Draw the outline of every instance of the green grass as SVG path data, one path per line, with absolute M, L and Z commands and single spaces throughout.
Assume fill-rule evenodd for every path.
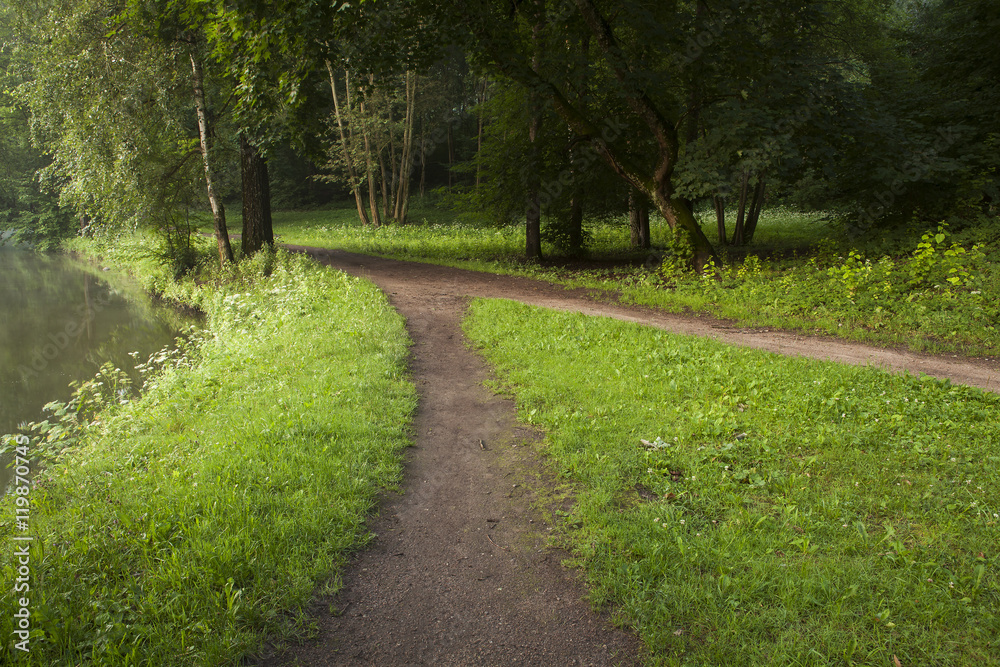
M 355 252 L 457 266 L 477 270 L 567 279 L 555 271 L 548 272 L 524 263 L 524 229 L 518 224 L 499 227 L 475 216 L 460 216 L 441 209 L 417 206 L 412 210 L 409 223 L 405 226 L 387 225 L 377 229 L 360 225 L 354 208 L 342 207 L 309 211 L 277 211 L 273 213 L 275 233 L 282 243 L 344 249 Z M 815 244 L 830 232 L 822 214 L 800 212 L 782 208 L 774 208 L 763 212 L 754 247 L 782 250 Z M 588 252 L 592 257 L 608 260 L 645 259 L 649 251 L 633 251 L 628 248 L 629 234 L 625 219 L 588 221 L 586 228 L 589 235 Z M 651 237 L 654 247 L 663 248 L 668 244 L 669 228 L 660 216 L 651 217 Z M 559 251 L 551 244 L 543 243 L 543 255 L 558 258 Z M 706 234 L 713 238 L 715 229 L 707 222 L 703 227 Z M 240 219 L 237 215 L 229 223 L 233 230 L 239 229 Z M 202 231 L 210 231 L 209 224 Z
M 476 300 L 465 323 L 467 333 L 497 370 L 500 387 L 516 395 L 521 418 L 547 430 L 544 449 L 551 466 L 574 490 L 576 503 L 560 535 L 586 573 L 595 604 L 613 603 L 646 643 L 654 665 L 895 665 L 974 665 L 997 664 L 1000 659 L 1000 551 L 1000 396 L 940 381 L 742 349 L 617 321 L 556 312 L 498 300 Z
M 1000 220 L 981 218 L 973 229 L 953 234 L 946 228 L 942 242 L 930 231 L 930 250 L 921 247 L 921 235 L 895 233 L 863 241 L 846 242 L 821 213 L 804 213 L 780 207 L 764 210 L 753 245 L 745 249 L 719 249 L 725 260 L 717 281 L 709 281 L 679 269 L 670 259 L 668 227 L 658 216 L 650 220 L 654 255 L 667 261 L 654 271 L 648 268 L 649 251 L 629 251 L 627 227 L 622 220 L 591 221 L 587 226 L 590 236 L 588 264 L 553 260 L 541 265 L 523 262 L 523 229 L 519 226 L 498 227 L 431 208 L 415 209 L 410 225 L 361 228 L 352 209 L 275 213 L 275 230 L 282 242 L 323 247 L 545 280 L 566 286 L 600 290 L 621 301 L 677 312 L 704 312 L 749 326 L 767 326 L 931 352 L 955 352 L 971 355 L 1000 355 L 1000 264 L 995 260 Z M 708 214 L 702 214 L 706 235 L 714 239 Z M 546 256 L 554 256 L 555 248 L 545 245 Z M 610 262 L 605 269 L 593 262 Z
M 149 385 L 141 398 L 107 407 L 58 464 L 36 474 L 30 496 L 30 567 L 31 653 L 12 649 L 15 597 L 14 495 L 0 501 L 0 622 L 4 659 L 32 665 L 107 665 L 238 664 L 265 644 L 310 631 L 305 607 L 316 592 L 337 590 L 339 571 L 348 555 L 369 539 L 365 523 L 380 489 L 397 485 L 416 393 L 405 372 L 408 340 L 401 320 L 374 285 L 282 253 L 243 264 L 225 277 L 203 275 L 175 286 L 149 256 L 149 240 L 144 251 L 134 246 L 110 252 L 109 263 L 128 262 L 148 286 L 158 285 L 167 296 L 199 304 L 207 314 L 206 326 L 184 354 L 164 355 L 164 369 Z

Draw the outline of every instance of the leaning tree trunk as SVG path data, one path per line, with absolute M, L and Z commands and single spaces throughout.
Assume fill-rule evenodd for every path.
M 679 227 L 687 232 L 693 251 L 693 266 L 700 272 L 707 264 L 719 262 L 712 246 L 696 221 L 688 204 L 673 195 L 672 175 L 678 159 L 679 142 L 676 123 L 667 119 L 646 91 L 636 86 L 629 65 L 630 59 L 619 44 L 610 24 L 601 14 L 593 0 L 574 0 L 580 14 L 603 51 L 614 75 L 625 88 L 626 100 L 633 113 L 646 124 L 656 142 L 658 154 L 652 179 L 625 155 L 617 153 L 608 142 L 598 142 L 597 147 L 613 170 L 649 197 L 672 229 Z M 557 110 L 575 130 L 580 131 L 594 140 L 601 132 L 563 99 L 556 88 L 552 87 L 554 102 Z
M 648 197 L 672 229 L 680 228 L 686 232 L 693 250 L 692 267 L 700 272 L 710 263 L 719 264 L 719 258 L 687 205 L 673 194 L 672 175 L 677 162 L 679 145 L 676 122 L 667 118 L 656 106 L 651 96 L 638 85 L 628 64 L 633 60 L 620 46 L 608 21 L 604 19 L 593 0 L 573 0 L 588 27 L 603 51 L 612 72 L 619 82 L 631 111 L 646 124 L 657 147 L 657 156 L 652 175 L 643 164 L 603 137 L 606 131 L 574 105 L 557 86 L 540 74 L 540 58 L 533 58 L 530 65 L 513 59 L 497 58 L 496 63 L 504 73 L 525 86 L 536 96 L 544 96 L 552 103 L 554 111 L 581 137 L 589 141 L 617 175 Z
M 744 169 L 741 174 L 740 181 L 740 191 L 737 209 L 737 217 L 734 228 L 733 235 L 733 245 L 740 246 L 745 245 L 745 232 L 746 210 L 748 195 L 750 176 L 749 169 Z
M 766 185 L 765 174 L 763 171 L 758 174 L 758 177 L 745 226 L 744 237 L 745 244 L 752 242 L 760 215 L 765 197 L 765 191 Z
M 241 243 L 244 256 L 250 257 L 266 245 L 273 245 L 274 241 L 272 223 L 269 175 L 267 162 L 256 147 L 249 142 L 242 133 L 240 139 L 241 170 L 243 217 L 243 227 Z
M 325 61 L 329 77 L 334 106 L 335 116 L 339 133 L 343 155 L 352 193 L 354 197 L 360 221 L 364 227 L 369 224 L 369 219 L 365 211 L 360 187 L 360 183 L 354 163 L 354 159 L 347 132 L 345 130 L 337 93 L 334 73 L 330 61 Z M 344 83 L 349 91 L 349 73 Z M 349 106 L 349 92 L 348 93 L 348 108 Z
M 215 189 L 215 181 L 209 141 L 211 135 L 204 89 L 204 79 L 201 65 L 192 52 L 190 58 L 192 66 L 194 99 L 199 133 L 201 151 L 204 165 L 207 192 L 213 215 L 214 232 L 217 242 L 220 265 L 234 261 L 234 256 L 227 231 L 224 206 Z
M 416 77 L 408 70 L 406 74 L 406 109 L 404 125 L 403 143 L 401 147 L 398 188 L 396 194 L 394 216 L 398 223 L 405 224 L 408 208 L 409 194 L 412 170 L 412 152 L 415 118 Z

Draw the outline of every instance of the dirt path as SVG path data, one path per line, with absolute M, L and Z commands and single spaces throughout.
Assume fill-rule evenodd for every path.
M 559 564 L 566 555 L 545 547 L 547 527 L 532 505 L 541 467 L 529 443 L 539 436 L 516 422 L 514 404 L 491 394 L 481 385 L 490 376 L 484 363 L 468 349 L 459 325 L 468 297 L 503 297 L 544 306 L 640 322 L 670 330 L 783 353 L 922 372 L 1000 392 L 1000 364 L 995 360 L 948 359 L 767 330 L 741 330 L 714 319 L 680 316 L 599 302 L 584 290 L 569 290 L 535 281 L 334 251 L 294 247 L 326 264 L 369 279 L 381 287 L 406 319 L 413 342 L 412 371 L 421 395 L 414 426 L 416 439 L 406 463 L 404 494 L 387 496 L 372 531 L 378 536 L 344 573 L 344 589 L 328 605 L 339 612 L 320 619 L 320 638 L 267 661 L 265 665 L 638 665 L 642 652 L 637 640 L 590 610 L 576 575 Z

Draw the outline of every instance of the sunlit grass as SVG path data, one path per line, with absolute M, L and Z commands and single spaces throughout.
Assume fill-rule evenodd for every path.
M 336 590 L 339 570 L 350 552 L 367 542 L 366 518 L 380 489 L 398 483 L 415 393 L 405 374 L 407 340 L 402 321 L 372 284 L 312 265 L 307 259 L 280 254 L 246 263 L 217 288 L 209 281 L 166 288 L 167 294 L 199 302 L 209 318 L 195 351 L 158 376 L 141 399 L 108 409 L 63 462 L 36 476 L 31 496 L 31 653 L 14 652 L 10 641 L 15 607 L 14 507 L 10 496 L 0 503 L 0 588 L 0 625 L 6 659 L 27 665 L 86 664 L 117 665 L 238 664 L 268 641 L 306 633 L 305 605 L 318 590 Z M 146 264 L 145 278 L 156 272 Z
M 360 225 L 354 208 L 344 207 L 312 211 L 278 211 L 274 213 L 274 231 L 282 243 L 344 249 L 361 253 L 434 262 L 444 262 L 473 269 L 510 271 L 518 267 L 523 271 L 524 231 L 522 224 L 498 226 L 486 220 L 467 215 L 460 216 L 438 208 L 416 206 L 411 213 L 408 224 L 403 226 L 389 224 L 377 229 Z M 817 242 L 830 232 L 823 213 L 804 213 L 784 208 L 763 210 L 753 247 L 782 248 L 806 247 Z M 627 216 L 584 221 L 588 238 L 587 255 L 596 259 L 646 258 L 648 252 L 631 250 Z M 669 226 L 655 213 L 650 220 L 651 241 L 655 250 L 667 246 L 670 233 Z M 701 217 L 705 234 L 714 241 L 716 236 L 714 214 L 703 213 Z M 543 256 L 558 257 L 560 252 L 547 242 L 543 247 Z M 731 227 L 736 213 L 730 210 L 728 220 Z M 239 220 L 238 216 L 230 222 L 238 230 Z
M 1000 397 L 939 381 L 741 349 L 612 320 L 545 310 L 499 300 L 478 300 L 473 302 L 465 331 L 498 371 L 500 387 L 516 396 L 521 418 L 546 430 L 545 453 L 552 467 L 576 492 L 576 505 L 565 520 L 561 537 L 585 570 L 595 603 L 613 603 L 644 640 L 656 665 L 869 665 L 957 665 L 995 664 L 998 653 L 1000 586 L 1000 505 Z

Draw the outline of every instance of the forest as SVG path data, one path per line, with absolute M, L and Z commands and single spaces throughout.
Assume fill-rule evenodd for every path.
M 487 540 L 465 552 L 439 535 L 421 572 L 487 554 L 507 557 L 529 539 L 492 514 L 466 516 L 456 509 L 529 493 L 533 525 L 580 575 L 586 601 L 636 641 L 624 653 L 647 665 L 994 665 L 1000 652 L 999 401 L 996 382 L 1000 345 L 1000 6 L 995 0 L 162 0 L 0 0 L 0 230 L 4 246 L 78 254 L 97 277 L 119 268 L 160 299 L 202 315 L 201 325 L 129 372 L 107 364 L 0 444 L 32 476 L 0 498 L 0 631 L 3 657 L 29 665 L 90 664 L 299 664 L 303 642 L 316 641 L 339 603 L 352 560 L 382 551 L 379 509 L 412 502 L 435 519 L 410 517 L 431 536 L 445 488 L 484 494 L 450 503 L 453 522 L 484 521 Z M 902 372 L 775 354 L 704 339 L 714 329 L 801 336 L 812 349 L 847 345 L 905 356 Z M 423 421 L 435 396 L 478 396 L 483 387 L 513 400 L 512 414 L 531 437 L 474 429 L 501 420 L 480 405 L 434 409 L 458 415 L 466 449 L 437 450 L 438 424 Z M 473 631 L 453 624 L 449 640 L 419 653 L 427 628 L 374 656 L 385 664 L 513 664 L 511 654 L 459 654 Z M 17 597 L 20 518 L 31 503 L 31 599 Z M 917 372 L 931 358 L 979 369 L 970 385 Z M 444 358 L 475 358 L 443 382 L 428 379 L 427 349 Z M 454 607 L 452 616 L 502 645 L 496 620 Z M 697 338 L 638 325 L 674 316 L 703 325 Z M 531 450 L 538 460 L 497 463 L 487 482 L 476 460 Z M 482 575 L 474 597 L 526 590 Z M 437 587 L 409 607 L 429 615 L 419 604 L 443 605 Z M 419 327 L 434 317 L 444 332 L 438 339 Z M 503 596 L 498 615 L 521 601 Z
M 720 260 L 720 249 L 752 244 L 762 210 L 778 205 L 822 213 L 855 242 L 884 230 L 954 221 L 954 228 L 980 225 L 995 212 L 997 194 L 998 54 L 991 41 L 998 22 L 996 6 L 984 1 L 677 2 L 663 3 L 495 2 L 451 4 L 428 2 L 35 2 L 7 7 L 3 14 L 3 163 L 0 202 L 4 223 L 35 242 L 50 243 L 79 231 L 111 233 L 138 228 L 156 230 L 179 264 L 190 263 L 190 222 L 211 214 L 221 262 L 234 260 L 225 212 L 242 205 L 242 254 L 249 255 L 272 240 L 271 209 L 310 209 L 350 200 L 363 227 L 414 223 L 410 200 L 524 229 L 524 258 L 540 258 L 544 239 L 559 256 L 586 252 L 590 222 L 615 218 L 628 221 L 630 246 L 649 247 L 649 213 L 666 221 L 690 252 L 695 269 Z

